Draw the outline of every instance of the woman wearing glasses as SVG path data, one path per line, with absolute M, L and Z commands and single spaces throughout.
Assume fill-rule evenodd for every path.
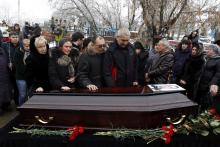
M 87 88 L 92 91 L 98 90 L 99 87 L 104 87 L 103 80 L 102 66 L 104 54 L 106 50 L 106 46 L 104 38 L 100 36 L 95 36 L 97 37 L 92 38 L 91 42 L 89 43 L 87 48 L 84 53 L 80 56 L 78 67 L 78 72 L 77 77 L 78 75 L 78 81 L 81 87 Z

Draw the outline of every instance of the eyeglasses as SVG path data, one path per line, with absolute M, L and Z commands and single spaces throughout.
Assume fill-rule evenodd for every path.
M 95 45 L 99 48 L 106 48 L 108 46 L 105 44 L 101 44 L 99 45 Z

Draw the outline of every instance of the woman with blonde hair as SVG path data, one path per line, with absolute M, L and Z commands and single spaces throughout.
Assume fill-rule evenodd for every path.
M 38 37 L 36 37 L 32 43 L 35 43 L 29 46 L 32 46 L 32 48 L 30 48 L 31 52 L 30 56 L 26 59 L 27 68 L 26 72 L 27 76 L 27 80 L 28 86 L 32 92 L 44 92 L 50 90 L 49 80 L 48 75 L 48 70 L 49 58 L 48 47 L 46 39 L 42 36 Z

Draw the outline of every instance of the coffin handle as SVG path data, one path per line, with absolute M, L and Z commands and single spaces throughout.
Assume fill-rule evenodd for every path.
M 44 119 L 43 117 L 35 116 L 36 120 L 41 123 L 43 124 L 47 124 L 51 122 L 54 118 L 55 117 L 49 117 L 48 120 Z
M 186 116 L 187 115 L 182 115 L 180 119 L 176 121 L 171 120 L 171 118 L 170 117 L 166 117 L 166 120 L 170 123 L 174 125 L 179 125 L 180 124 L 185 120 Z

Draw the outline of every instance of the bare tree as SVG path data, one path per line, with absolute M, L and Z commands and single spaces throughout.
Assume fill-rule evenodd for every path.
M 184 9 L 187 4 L 188 0 L 160 0 L 156 1 L 152 0 L 140 0 L 140 2 L 142 9 L 143 19 L 144 23 L 149 30 L 150 35 L 149 36 L 153 38 L 153 45 L 156 41 L 158 37 L 159 39 L 162 35 L 163 36 L 168 33 L 168 31 L 177 21 Z
M 49 0 L 52 5 L 52 6 L 56 8 L 60 14 L 60 16 L 64 17 L 66 15 L 72 16 L 72 18 L 80 18 L 85 20 L 90 26 L 93 31 L 93 32 L 97 32 L 100 27 L 105 27 L 117 30 L 118 29 L 123 26 L 123 27 L 127 27 L 131 30 L 133 30 L 137 28 L 137 24 L 141 21 L 141 18 L 137 16 L 137 10 L 139 6 L 138 4 L 138 0 L 129 0 L 129 4 L 127 0 L 105 0 L 101 1 L 95 0 L 59 0 L 61 1 L 55 0 Z M 124 17 L 126 11 L 127 12 L 128 12 L 126 17 Z

